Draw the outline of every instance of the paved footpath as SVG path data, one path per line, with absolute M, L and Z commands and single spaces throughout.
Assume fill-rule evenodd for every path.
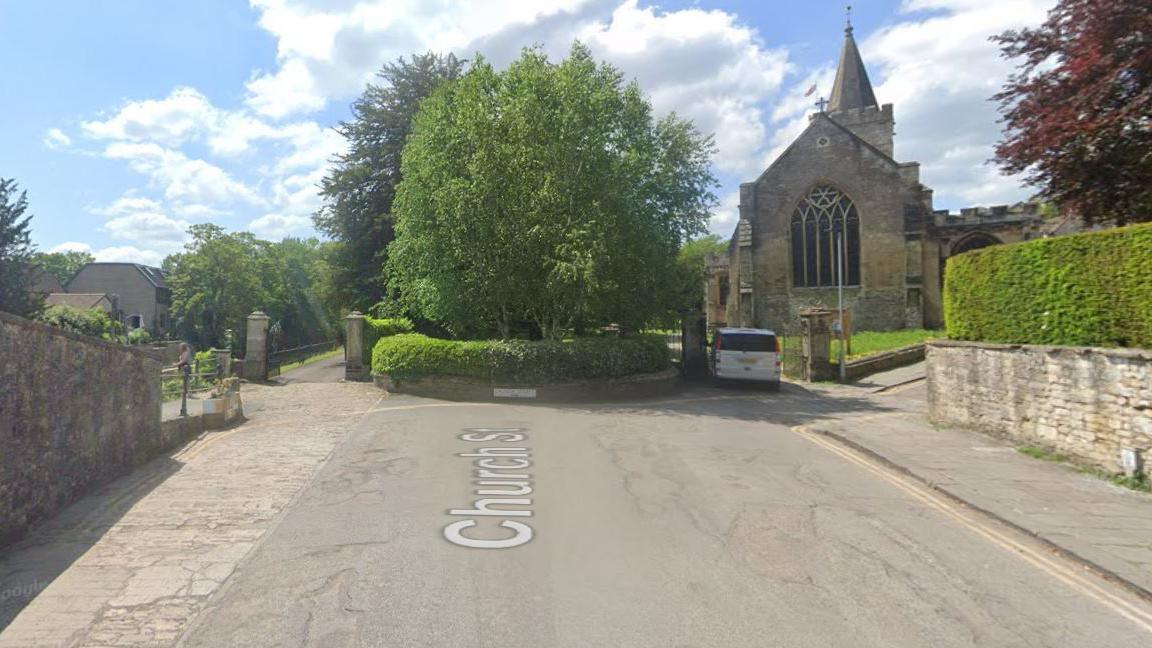
M 1132 491 L 1064 466 L 1022 455 L 1009 443 L 977 432 L 934 426 L 926 421 L 926 390 L 923 382 L 906 382 L 923 374 L 923 364 L 872 377 L 866 387 L 822 387 L 824 393 L 833 397 L 855 397 L 878 388 L 886 390 L 867 396 L 883 409 L 811 423 L 811 431 L 824 432 L 883 457 L 944 492 L 1038 536 L 1058 551 L 1066 551 L 1102 571 L 1125 581 L 1152 600 L 1152 495 Z
M 786 385 L 782 394 L 698 387 L 674 399 L 592 406 L 454 403 L 400 396 L 386 398 L 366 384 L 295 383 L 245 391 L 249 424 L 207 437 L 73 507 L 0 563 L 0 592 L 20 592 L 4 607 L 17 617 L 0 636 L 0 646 L 179 646 L 183 648 L 238 646 L 469 646 L 511 648 L 803 646 L 1147 648 L 1152 643 L 1152 604 L 1052 553 L 1046 545 L 954 502 L 906 475 L 809 428 L 913 415 L 895 396 Z
M 280 386 L 246 386 L 242 394 L 251 421 L 238 427 L 206 434 L 169 457 L 161 458 L 72 506 L 0 559 L 0 629 L 0 646 L 170 646 L 242 560 L 274 525 L 351 427 L 383 394 L 366 384 L 309 383 Z

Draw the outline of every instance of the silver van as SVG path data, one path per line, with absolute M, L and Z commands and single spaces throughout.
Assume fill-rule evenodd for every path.
M 779 337 L 772 331 L 765 329 L 743 328 L 721 328 L 716 331 L 712 347 L 712 373 L 714 378 L 765 382 L 772 391 L 779 390 L 781 378 L 781 362 Z

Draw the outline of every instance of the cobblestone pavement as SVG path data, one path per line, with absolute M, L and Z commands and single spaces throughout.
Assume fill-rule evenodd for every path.
M 359 418 L 381 399 L 381 392 L 366 384 L 315 383 L 274 386 L 245 386 L 243 396 L 249 421 L 232 429 L 208 433 L 170 456 L 158 459 L 74 505 L 0 558 L 0 629 L 0 647 L 77 646 L 170 646 L 245 556 L 255 547 Z

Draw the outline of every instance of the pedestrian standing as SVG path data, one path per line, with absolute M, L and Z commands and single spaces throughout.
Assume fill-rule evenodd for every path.
M 179 346 L 180 352 L 178 359 L 173 365 L 180 371 L 182 378 L 182 399 L 180 416 L 187 417 L 187 398 L 189 387 L 192 357 L 190 346 L 182 341 Z

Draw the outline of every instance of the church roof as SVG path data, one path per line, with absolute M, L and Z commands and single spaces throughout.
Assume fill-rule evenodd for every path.
M 828 107 L 829 112 L 878 106 L 869 78 L 853 36 L 852 26 L 845 28 L 845 40 Z
M 885 163 L 895 167 L 902 166 L 899 162 L 843 125 L 837 122 L 832 115 L 821 112 L 811 115 L 808 127 L 760 174 L 755 182 L 759 182 L 770 175 L 774 169 L 787 158 L 792 149 L 805 139 L 805 135 L 819 123 L 828 123 L 845 134 L 852 140 L 878 157 Z

